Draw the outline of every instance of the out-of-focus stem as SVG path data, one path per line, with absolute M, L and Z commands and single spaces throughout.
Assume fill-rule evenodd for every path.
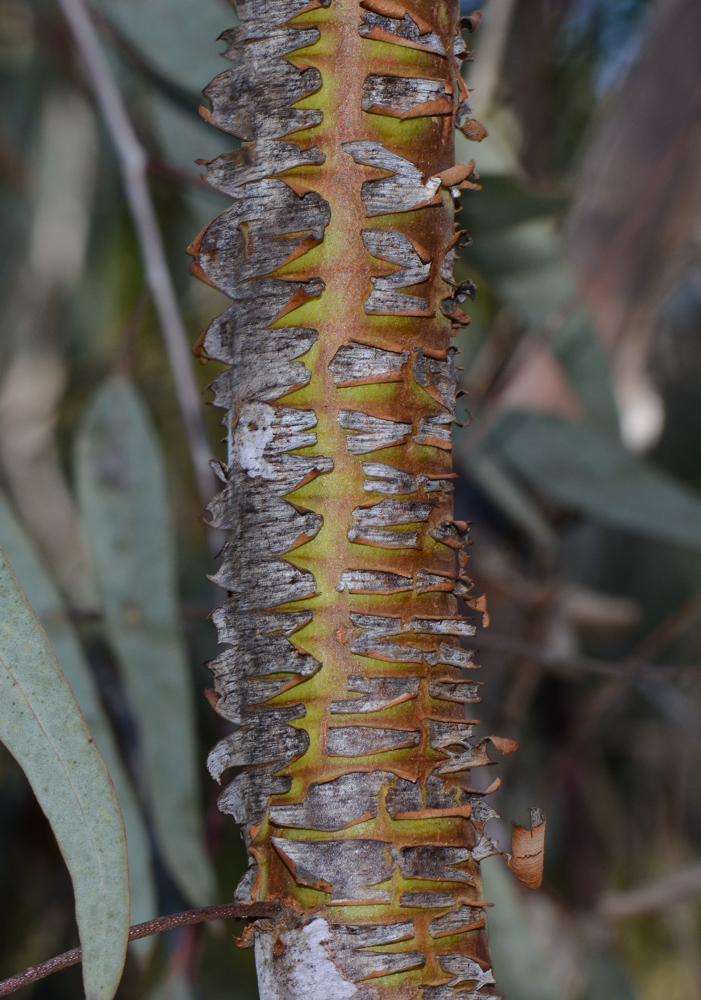
M 125 191 L 141 251 L 147 281 L 153 297 L 172 373 L 177 399 L 186 431 L 191 460 L 196 476 L 199 496 L 203 505 L 208 502 L 215 488 L 215 480 L 209 464 L 211 451 L 203 418 L 200 393 L 194 376 L 186 332 L 181 316 L 147 179 L 148 158 L 135 133 L 120 93 L 112 77 L 93 23 L 83 0 L 58 0 L 85 64 L 95 97 L 118 154 L 123 176 Z

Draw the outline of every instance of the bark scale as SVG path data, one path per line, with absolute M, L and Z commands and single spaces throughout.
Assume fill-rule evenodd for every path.
M 457 597 L 471 601 L 466 569 L 467 524 L 453 521 L 451 441 L 457 381 L 451 335 L 456 324 L 470 322 L 459 305 L 474 289 L 453 279 L 455 199 L 471 182 L 473 164 L 454 165 L 454 126 L 477 139 L 485 133 L 470 117 L 458 64 L 466 53 L 456 0 L 286 0 L 245 0 L 236 7 L 242 23 L 224 35 L 233 65 L 208 86 L 210 122 L 244 140 L 244 146 L 207 164 L 206 179 L 234 201 L 193 243 L 194 272 L 226 293 L 233 303 L 204 333 L 203 351 L 231 367 L 214 381 L 216 403 L 227 410 L 230 461 L 218 471 L 225 487 L 209 506 L 214 524 L 230 532 L 216 580 L 231 596 L 213 615 L 225 650 L 210 665 L 216 682 L 211 703 L 235 728 L 210 754 L 209 769 L 217 781 L 228 768 L 242 768 L 220 797 L 220 808 L 242 824 L 251 864 L 236 892 L 236 900 L 283 900 L 287 905 L 280 921 L 258 921 L 253 934 L 262 1000 L 291 1000 L 305 993 L 317 1000 L 482 1000 L 495 995 L 478 862 L 498 849 L 484 834 L 484 823 L 494 812 L 485 793 L 472 787 L 470 770 L 489 764 L 488 742 L 503 753 L 513 746 L 495 737 L 477 738 L 465 707 L 479 701 L 477 682 L 463 675 L 475 665 L 460 641 L 474 635 L 474 625 L 458 611 Z

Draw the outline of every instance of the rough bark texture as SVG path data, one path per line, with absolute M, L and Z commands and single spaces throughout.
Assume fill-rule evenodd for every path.
M 225 488 L 210 504 L 212 522 L 230 533 L 216 580 L 231 596 L 213 616 L 225 649 L 210 665 L 216 682 L 211 701 L 233 730 L 210 754 L 210 772 L 219 780 L 226 768 L 243 768 L 221 795 L 220 807 L 242 824 L 251 864 L 236 892 L 236 900 L 283 899 L 288 905 L 282 920 L 257 922 L 254 935 L 262 1000 L 340 1000 L 478 1000 L 495 995 L 478 862 L 498 850 L 482 830 L 493 811 L 484 792 L 472 788 L 471 769 L 491 764 L 488 746 L 507 753 L 514 745 L 494 737 L 478 739 L 465 707 L 479 701 L 479 683 L 462 677 L 475 664 L 462 644 L 476 629 L 458 610 L 457 597 L 469 598 L 466 524 L 453 521 L 451 443 L 457 380 L 451 337 L 454 325 L 469 322 L 459 305 L 475 291 L 454 281 L 454 201 L 471 183 L 472 164 L 454 163 L 454 127 L 482 136 L 467 107 L 458 62 L 465 55 L 456 0 L 312 0 L 247 0 L 236 5 L 241 23 L 223 36 L 233 65 L 206 88 L 213 110 L 203 116 L 248 144 L 205 165 L 208 182 L 231 196 L 234 203 L 193 243 L 194 272 L 228 294 L 234 304 L 206 330 L 203 352 L 231 366 L 215 381 L 216 403 L 227 409 L 229 464 L 218 470 Z

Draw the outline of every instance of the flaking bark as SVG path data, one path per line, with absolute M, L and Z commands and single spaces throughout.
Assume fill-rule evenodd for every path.
M 209 700 L 235 728 L 210 754 L 209 769 L 218 781 L 229 767 L 243 768 L 220 796 L 219 807 L 241 823 L 251 862 L 235 898 L 284 900 L 281 919 L 257 922 L 254 934 L 261 1000 L 339 1000 L 483 1000 L 494 995 L 478 862 L 499 850 L 484 833 L 484 823 L 496 814 L 486 793 L 472 787 L 470 771 L 492 763 L 489 748 L 510 753 L 510 742 L 477 735 L 476 723 L 465 720 L 466 706 L 479 702 L 479 682 L 461 676 L 476 665 L 462 642 L 475 636 L 475 625 L 458 610 L 457 597 L 471 598 L 467 564 L 468 525 L 453 520 L 451 444 L 458 381 L 450 335 L 469 319 L 460 306 L 475 293 L 471 282 L 456 283 L 451 267 L 465 235 L 454 231 L 454 203 L 462 191 L 480 187 L 470 177 L 475 164 L 455 165 L 453 126 L 479 138 L 484 130 L 471 118 L 458 65 L 467 53 L 455 0 L 310 0 L 244 0 L 236 5 L 241 24 L 222 35 L 232 64 L 204 91 L 212 104 L 202 116 L 247 143 L 205 165 L 205 180 L 231 197 L 232 205 L 193 242 L 194 273 L 224 291 L 233 305 L 205 331 L 200 350 L 230 366 L 214 382 L 215 402 L 225 409 L 230 460 L 218 470 L 224 489 L 208 506 L 213 524 L 229 532 L 216 580 L 230 595 L 213 616 L 225 649 L 211 664 L 215 687 Z

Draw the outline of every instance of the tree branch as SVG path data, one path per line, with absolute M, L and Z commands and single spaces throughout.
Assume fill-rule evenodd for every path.
M 281 907 L 277 901 L 246 904 L 237 903 L 217 905 L 170 914 L 150 921 L 132 926 L 129 931 L 129 941 L 150 936 L 177 928 L 220 919 L 235 919 L 277 916 Z M 0 998 L 7 996 L 22 988 L 47 977 L 58 971 L 80 963 L 82 959 L 82 949 L 79 947 L 63 953 L 0 982 Z
M 701 896 L 701 863 L 696 863 L 629 890 L 606 894 L 601 901 L 598 908 L 599 913 L 607 919 L 613 920 L 632 915 L 666 909 Z
M 171 276 L 168 269 L 163 242 L 148 184 L 148 158 L 135 133 L 120 93 L 112 77 L 93 23 L 83 0 L 58 0 L 86 67 L 95 97 L 119 157 L 127 200 L 137 235 L 147 279 L 155 304 L 170 365 L 179 406 L 185 426 L 191 459 L 195 473 L 201 502 L 204 507 L 216 491 L 216 483 L 209 464 L 211 452 L 203 417 L 200 394 L 192 367 L 192 359 Z
M 682 665 L 657 665 L 637 656 L 616 661 L 583 656 L 565 656 L 551 651 L 535 643 L 505 635 L 489 629 L 480 631 L 475 643 L 478 649 L 492 649 L 533 660 L 549 670 L 571 676 L 581 673 L 588 673 L 625 680 L 633 682 L 642 680 L 661 683 L 694 677 L 698 677 L 701 672 L 701 664 Z

